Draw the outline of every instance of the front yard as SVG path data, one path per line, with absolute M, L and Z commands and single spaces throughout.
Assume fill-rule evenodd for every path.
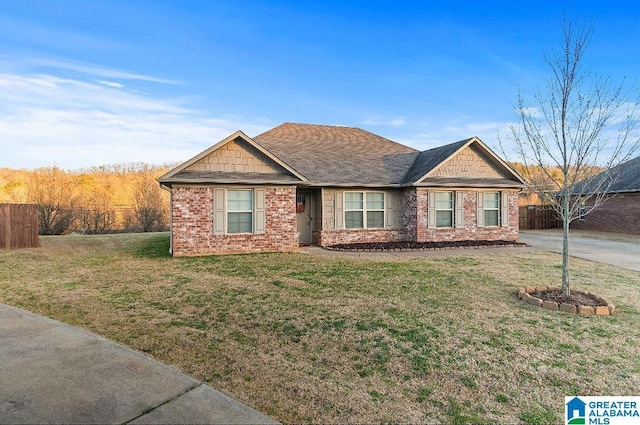
M 141 351 L 219 389 L 282 422 L 346 423 L 398 422 L 455 423 L 554 423 L 563 421 L 564 395 L 636 395 L 640 386 L 640 273 L 576 259 L 572 261 L 574 287 L 598 293 L 619 307 L 614 317 L 585 317 L 540 309 L 517 300 L 515 293 L 518 286 L 555 284 L 560 278 L 560 255 L 514 249 L 496 250 L 493 256 L 482 250 L 406 260 L 369 260 L 294 254 L 270 254 L 172 259 L 167 254 L 167 234 L 41 237 L 41 248 L 0 252 L 0 301 L 76 325 Z

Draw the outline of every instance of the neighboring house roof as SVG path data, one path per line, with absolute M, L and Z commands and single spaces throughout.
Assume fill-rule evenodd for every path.
M 167 185 L 178 183 L 192 184 L 201 183 L 296 183 L 300 185 L 331 186 L 404 186 L 419 185 L 454 186 L 459 185 L 471 186 L 522 187 L 525 183 L 518 174 L 495 154 L 479 139 L 475 137 L 422 152 L 358 128 L 350 127 L 285 123 L 251 139 L 239 130 L 232 135 L 159 178 L 160 183 Z M 216 168 L 205 164 L 219 151 L 230 147 L 239 152 L 232 153 L 240 155 L 245 151 L 256 157 L 260 157 L 265 167 L 241 172 L 226 167 L 224 161 Z M 486 165 L 485 173 L 474 173 L 467 165 L 475 159 Z M 459 161 L 463 150 L 472 156 Z M 455 170 L 464 170 L 466 177 L 457 174 Z
M 618 165 L 610 169 L 602 172 L 589 179 L 587 179 L 577 184 L 574 188 L 574 192 L 590 192 L 589 185 L 594 182 L 600 186 L 609 186 L 605 193 L 625 193 L 640 192 L 640 156 Z M 603 185 L 598 184 L 604 179 L 611 180 L 611 184 L 604 183 Z
M 640 192 L 640 156 L 618 165 L 611 170 L 614 180 L 608 192 L 612 193 L 633 192 Z

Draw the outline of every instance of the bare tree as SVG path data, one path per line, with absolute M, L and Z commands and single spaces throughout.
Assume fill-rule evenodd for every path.
M 544 56 L 544 60 L 551 70 L 551 76 L 544 86 L 537 89 L 534 96 L 536 106 L 531 107 L 519 89 L 516 113 L 519 124 L 511 126 L 509 135 L 519 160 L 525 164 L 525 178 L 533 191 L 561 217 L 563 226 L 562 292 L 569 296 L 569 224 L 575 219 L 589 213 L 600 206 L 607 198 L 607 193 L 616 178 L 614 167 L 630 158 L 638 148 L 640 141 L 636 130 L 637 118 L 636 114 L 637 100 L 629 101 L 632 91 L 625 91 L 623 82 L 618 85 L 612 83 L 611 79 L 599 76 L 584 64 L 584 56 L 593 34 L 593 23 L 586 21 L 579 22 L 570 15 L 564 15 L 562 21 L 562 45 Z M 538 170 L 537 175 L 527 175 L 527 170 Z
M 134 207 L 133 211 L 135 219 L 141 227 L 143 232 L 148 232 L 162 229 L 165 225 L 165 209 L 158 183 L 153 178 L 150 174 L 145 174 L 137 184 L 134 196 Z
M 30 184 L 28 188 L 28 200 L 38 205 L 39 233 L 43 235 L 56 235 L 64 233 L 71 226 L 75 219 L 73 208 L 74 208 L 76 200 L 73 189 L 73 183 L 71 178 L 62 170 L 55 166 L 51 168 L 43 168 L 34 170 Z

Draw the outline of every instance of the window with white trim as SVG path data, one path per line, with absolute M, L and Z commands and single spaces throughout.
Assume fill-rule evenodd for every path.
M 231 234 L 236 233 L 252 233 L 253 229 L 253 189 L 230 190 L 227 190 L 227 233 Z
M 485 192 L 482 194 L 483 198 L 483 210 L 484 226 L 500 226 L 500 192 Z
M 344 192 L 344 223 L 346 229 L 375 228 L 385 228 L 385 199 L 384 192 Z
M 436 227 L 453 227 L 454 223 L 454 191 L 449 191 L 445 192 L 435 192 L 435 205 L 436 223 Z

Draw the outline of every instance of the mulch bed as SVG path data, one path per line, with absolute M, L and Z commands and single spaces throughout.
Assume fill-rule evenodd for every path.
M 563 303 L 577 306 L 581 305 L 594 307 L 599 306 L 605 306 L 608 304 L 601 302 L 595 295 L 587 294 L 577 291 L 571 291 L 571 295 L 564 295 L 561 290 L 547 290 L 529 294 L 545 301 L 551 301 L 555 302 L 559 305 Z
M 338 244 L 326 247 L 326 249 L 338 251 L 404 251 L 427 250 L 457 249 L 472 248 L 512 247 L 519 247 L 526 246 L 526 244 L 512 241 L 500 240 L 467 240 L 463 241 L 451 241 L 429 242 L 413 242 L 409 241 L 401 242 L 380 242 L 362 243 Z

